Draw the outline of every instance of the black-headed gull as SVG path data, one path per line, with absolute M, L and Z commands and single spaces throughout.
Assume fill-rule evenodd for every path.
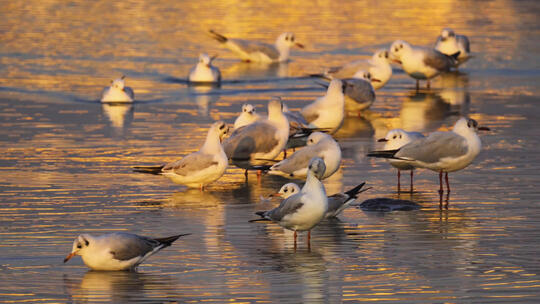
M 427 86 L 429 89 L 430 85 L 429 80 L 443 72 L 448 72 L 451 68 L 456 66 L 458 53 L 450 55 L 446 55 L 434 49 L 414 46 L 402 40 L 398 40 L 393 42 L 390 48 L 390 56 L 393 60 L 395 62 L 401 65 L 403 69 L 408 75 L 416 80 L 416 87 L 419 88 L 419 80 L 427 80 Z
M 435 49 L 442 53 L 450 56 L 459 52 L 457 59 L 459 65 L 465 62 L 471 58 L 470 49 L 470 45 L 468 37 L 464 35 L 457 35 L 452 29 L 448 28 L 444 28 L 441 33 L 437 38 Z
M 250 104 L 243 104 L 242 107 L 242 111 L 235 121 L 234 124 L 234 130 L 238 129 L 239 128 L 250 124 L 260 119 L 261 118 L 256 112 L 256 110 L 254 106 Z
M 221 82 L 221 75 L 220 70 L 216 67 L 212 65 L 212 61 L 217 57 L 211 57 L 205 53 L 199 55 L 199 60 L 195 67 L 192 68 L 188 76 L 189 83 L 211 84 L 215 84 Z
M 190 154 L 181 159 L 163 166 L 140 166 L 134 167 L 134 171 L 137 172 L 163 175 L 169 178 L 175 183 L 185 185 L 189 187 L 199 187 L 202 191 L 206 185 L 213 182 L 221 177 L 224 173 L 228 164 L 228 160 L 221 143 L 229 129 L 225 122 L 219 121 L 213 124 L 208 131 L 206 139 L 200 150 Z
M 320 180 L 324 174 L 325 169 L 324 161 L 320 158 L 316 157 L 309 162 L 308 171 L 306 182 L 299 193 L 293 195 L 282 201 L 280 205 L 272 210 L 255 213 L 263 219 L 253 220 L 254 221 L 269 220 L 277 223 L 284 228 L 294 231 L 294 242 L 296 246 L 297 231 L 308 231 L 308 237 L 307 241 L 310 245 L 311 229 L 319 223 L 323 219 L 325 214 L 328 209 L 328 199 L 324 186 Z
M 295 37 L 293 33 L 286 32 L 278 36 L 274 45 L 256 41 L 229 38 L 214 31 L 209 31 L 213 38 L 229 49 L 244 61 L 269 63 L 276 62 L 285 62 L 289 60 L 290 51 L 291 47 L 295 46 L 303 48 L 303 45 L 295 41 Z
M 74 241 L 71 253 L 64 258 L 64 264 L 73 257 L 77 255 L 81 256 L 85 265 L 94 270 L 108 271 L 127 270 L 135 270 L 135 268 L 149 257 L 164 248 L 169 246 L 180 237 L 190 234 L 183 234 L 162 238 L 151 238 L 129 233 L 118 232 L 97 236 L 93 236 L 89 234 L 81 234 Z
M 378 142 L 386 142 L 382 150 L 391 150 L 398 149 L 412 141 L 424 137 L 424 135 L 418 132 L 408 132 L 402 129 L 395 129 L 388 131 L 384 138 L 378 139 Z M 413 193 L 413 172 L 415 168 L 413 165 L 406 161 L 395 159 L 390 159 L 389 162 L 393 167 L 397 168 L 398 188 L 398 194 L 400 191 L 400 181 L 401 171 L 406 170 L 410 170 L 410 192 Z
M 473 119 L 469 119 L 462 117 L 455 124 L 452 131 L 442 132 L 434 132 L 425 137 L 414 140 L 398 149 L 377 151 L 372 151 L 366 156 L 387 158 L 401 160 L 415 167 L 426 168 L 439 173 L 440 191 L 438 192 L 443 193 L 443 184 L 442 177 L 444 172 L 448 192 L 450 192 L 450 188 L 448 180 L 448 173 L 460 170 L 468 166 L 474 160 L 481 150 L 481 141 L 477 134 L 477 130 L 489 130 L 489 128 L 483 127 L 478 127 L 478 123 Z
M 121 76 L 123 77 L 117 79 L 111 80 L 111 86 L 104 88 L 102 93 L 101 102 L 114 103 L 130 103 L 134 101 L 134 91 L 130 87 L 126 87 L 124 79 L 125 79 L 125 75 Z

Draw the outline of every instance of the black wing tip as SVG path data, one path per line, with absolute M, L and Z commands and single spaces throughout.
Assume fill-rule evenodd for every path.
M 367 183 L 365 182 L 362 183 L 353 188 L 348 191 L 344 192 L 350 197 L 356 197 L 356 196 L 364 185 Z
M 390 150 L 372 151 L 367 153 L 366 156 L 370 157 L 387 158 L 396 158 L 395 155 L 399 150 L 400 149 L 396 149 L 394 150 Z
M 459 56 L 461 53 L 461 51 L 459 51 L 449 56 L 451 57 L 455 60 L 457 60 Z
M 218 33 L 211 29 L 210 28 L 209 33 L 213 35 L 211 36 L 218 41 L 218 42 L 223 43 L 227 42 L 228 38 Z
M 151 174 L 158 175 L 162 172 L 162 169 L 166 166 L 162 165 L 160 166 L 136 166 L 132 167 L 132 168 L 134 172 Z
M 165 245 L 165 247 L 169 246 L 175 241 L 181 237 L 184 236 L 191 235 L 191 233 L 186 233 L 188 234 L 181 234 L 168 237 L 163 238 L 159 238 L 155 239 L 157 241 L 164 245 Z
M 262 218 L 250 220 L 247 222 L 253 223 L 251 222 L 267 221 L 271 221 L 265 217 L 265 215 L 266 211 L 259 211 L 254 213 Z

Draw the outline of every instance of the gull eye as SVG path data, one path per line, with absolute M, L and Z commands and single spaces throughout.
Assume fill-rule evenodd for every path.
M 399 136 L 400 140 L 402 137 L 401 133 Z
M 386 52 L 384 52 L 385 58 L 388 58 L 389 54 L 388 56 L 388 52 L 384 51 Z
M 403 44 L 399 44 L 401 45 L 398 47 L 403 48 Z
M 290 41 L 293 42 L 294 42 L 295 39 L 294 36 L 291 36 Z
M 82 246 L 79 242 L 79 244 L 77 244 L 77 248 L 80 249 L 82 248 Z
M 284 189 L 284 193 L 287 193 L 288 191 L 288 189 Z
M 399 50 L 399 48 L 397 46 L 394 50 L 396 51 L 394 52 L 398 52 Z
M 89 244 L 89 243 L 86 239 L 85 241 L 85 245 L 88 246 Z
M 394 134 L 393 139 L 396 139 L 398 137 L 395 135 Z

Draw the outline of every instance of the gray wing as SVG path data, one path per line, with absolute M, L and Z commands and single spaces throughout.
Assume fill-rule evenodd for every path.
M 131 99 L 134 99 L 134 92 L 132 88 L 130 87 L 124 87 L 124 90 L 127 95 L 131 97 Z
M 458 43 L 459 44 L 463 46 L 467 53 L 470 53 L 470 46 L 469 39 L 464 35 L 456 35 L 456 39 Z
M 110 252 L 116 260 L 129 260 L 136 257 L 145 255 L 161 244 L 158 241 L 138 235 L 126 233 L 113 233 L 108 240 L 110 243 Z
M 204 169 L 219 164 L 214 160 L 214 156 L 210 154 L 204 154 L 200 152 L 197 152 L 190 154 L 183 158 L 174 162 L 167 164 L 161 171 L 172 171 L 179 175 L 185 176 L 195 171 L 199 171 Z
M 328 197 L 328 208 L 327 212 L 334 212 L 338 210 L 342 207 L 345 202 L 347 202 L 350 197 L 347 195 L 342 193 L 338 193 Z
M 315 150 L 321 146 L 315 145 L 307 146 L 295 152 L 289 157 L 273 165 L 270 170 L 278 170 L 290 174 L 294 172 L 303 168 L 307 168 L 311 159 L 312 158 L 317 155 L 317 150 Z
M 291 124 L 294 123 L 300 125 L 307 126 L 308 124 L 308 122 L 306 120 L 300 113 L 287 111 L 288 112 L 283 112 L 286 117 Z
M 278 222 L 282 220 L 286 216 L 294 213 L 303 206 L 303 202 L 301 200 L 303 193 L 297 193 L 282 201 L 279 206 L 265 213 L 265 217 Z
M 450 57 L 434 49 L 424 49 L 424 64 L 440 71 L 447 71 L 455 65 L 455 61 Z
M 265 153 L 272 151 L 279 142 L 275 135 L 276 135 L 277 129 L 266 121 L 258 121 L 256 122 L 237 129 L 232 134 L 224 143 L 224 149 L 226 154 L 229 159 L 249 159 L 252 153 L 260 152 Z
M 371 102 L 375 101 L 375 93 L 373 88 L 371 84 L 367 81 L 360 79 L 349 78 L 347 79 L 343 79 L 346 85 L 345 91 L 345 95 L 349 97 L 355 101 L 360 103 Z
M 273 45 L 261 42 L 256 41 L 252 41 L 240 39 L 228 39 L 233 42 L 241 49 L 247 53 L 253 53 L 260 52 L 265 54 L 272 59 L 277 60 L 279 57 L 279 53 Z
M 458 157 L 467 153 L 468 147 L 465 138 L 453 132 L 435 132 L 424 138 L 417 139 L 403 146 L 395 155 L 397 157 L 421 161 L 427 163 L 434 163 L 445 157 Z
M 308 123 L 313 121 L 317 119 L 319 116 L 317 109 L 316 102 L 314 102 L 304 107 L 301 112 L 302 115 Z

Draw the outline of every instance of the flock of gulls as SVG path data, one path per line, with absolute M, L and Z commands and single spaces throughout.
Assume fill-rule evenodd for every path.
M 214 122 L 209 129 L 204 143 L 199 150 L 171 163 L 157 166 L 136 166 L 133 171 L 166 176 L 175 183 L 204 191 L 205 186 L 219 179 L 230 165 L 245 169 L 246 179 L 249 170 L 256 170 L 258 178 L 263 173 L 305 180 L 303 187 L 293 183 L 286 184 L 274 195 L 283 199 L 275 209 L 255 213 L 260 217 L 250 222 L 270 221 L 294 232 L 295 249 L 297 232 L 308 231 L 307 244 L 310 245 L 310 230 L 324 219 L 336 216 L 355 201 L 359 194 L 367 190 L 363 183 L 346 192 L 328 196 L 322 181 L 335 173 L 341 165 L 341 148 L 332 135 L 339 130 L 348 111 L 364 111 L 375 101 L 375 91 L 385 85 L 392 76 L 391 63 L 399 64 L 406 73 L 415 80 L 418 90 L 420 80 L 426 80 L 429 89 L 431 79 L 442 73 L 455 69 L 472 57 L 467 36 L 457 35 L 450 29 L 443 29 L 434 47 L 419 47 L 398 39 L 387 49 L 377 50 L 369 60 L 354 61 L 313 76 L 329 80 L 326 93 L 298 112 L 291 112 L 278 96 L 269 101 L 267 117 L 257 114 L 253 105 L 244 103 L 232 129 L 223 121 Z M 432 133 L 428 135 L 399 129 L 390 130 L 385 137 L 377 140 L 386 144 L 382 150 L 369 152 L 367 156 L 387 159 L 397 170 L 399 194 L 401 171 L 410 171 L 412 194 L 414 168 L 425 168 L 439 173 L 441 199 L 444 191 L 443 176 L 449 193 L 448 173 L 463 169 L 473 161 L 481 150 L 481 142 L 476 131 L 489 129 L 478 126 L 475 120 L 461 117 L 450 131 Z M 133 270 L 151 255 L 168 246 L 185 234 L 155 239 L 128 233 L 113 233 L 95 237 L 85 233 L 77 237 L 70 254 L 65 258 L 64 262 L 79 254 L 88 267 L 95 270 Z M 291 47 L 303 48 L 292 33 L 281 33 L 273 45 L 256 41 L 229 38 L 210 29 L 210 35 L 244 61 L 270 63 L 289 61 Z M 219 85 L 222 79 L 220 71 L 212 62 L 216 58 L 201 53 L 198 63 L 189 71 L 188 82 L 197 85 Z M 103 92 L 101 102 L 132 103 L 135 97 L 132 89 L 126 86 L 124 76 L 115 80 Z M 284 151 L 284 160 L 275 160 Z M 287 148 L 295 151 L 287 157 Z

